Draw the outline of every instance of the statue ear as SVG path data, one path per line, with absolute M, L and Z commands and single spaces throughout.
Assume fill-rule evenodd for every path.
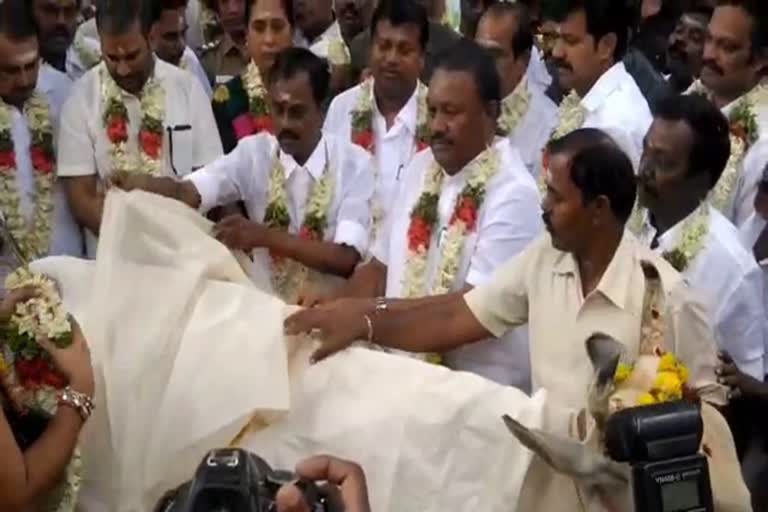
M 529 429 L 507 415 L 503 415 L 503 419 L 510 432 L 524 445 L 541 458 L 556 471 L 577 480 L 579 484 L 592 491 L 615 491 L 619 486 L 628 486 L 628 473 L 625 466 L 612 461 L 594 449 L 573 439 L 557 436 L 535 429 Z
M 612 337 L 602 333 L 596 333 L 589 337 L 586 342 L 586 349 L 595 373 L 595 382 L 598 389 L 604 388 L 613 381 L 619 361 L 624 350 L 622 345 Z

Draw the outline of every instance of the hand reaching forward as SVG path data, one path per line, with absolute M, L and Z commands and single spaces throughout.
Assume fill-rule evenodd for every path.
M 368 339 L 368 323 L 366 319 L 366 314 L 370 318 L 375 306 L 370 299 L 344 298 L 309 309 L 304 309 L 287 318 L 284 325 L 286 334 L 293 335 L 304 333 L 312 333 L 317 335 L 321 342 L 321 346 L 312 356 L 312 361 L 317 362 L 331 355 L 348 347 L 356 341 Z
M 241 250 L 247 252 L 259 247 L 264 247 L 269 233 L 269 229 L 261 224 L 250 221 L 241 215 L 237 214 L 226 217 L 214 226 L 214 236 L 221 242 L 229 248 L 233 250 Z

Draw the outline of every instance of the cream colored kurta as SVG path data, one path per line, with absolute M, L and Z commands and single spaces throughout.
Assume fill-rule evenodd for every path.
M 585 299 L 577 265 L 573 256 L 553 248 L 548 234 L 541 238 L 517 257 L 500 268 L 488 284 L 475 288 L 466 295 L 466 302 L 479 321 L 494 335 L 499 336 L 511 327 L 527 323 L 529 328 L 532 378 L 533 390 L 546 388 L 556 403 L 574 411 L 585 407 L 588 387 L 594 373 L 585 350 L 584 341 L 595 332 L 607 333 L 625 345 L 629 356 L 633 359 L 638 353 L 645 282 L 640 260 L 650 261 L 659 271 L 666 296 L 667 349 L 676 353 L 690 368 L 693 387 L 704 388 L 708 401 L 725 403 L 724 389 L 713 384 L 717 350 L 709 312 L 703 304 L 693 296 L 679 274 L 660 257 L 642 247 L 632 235 L 626 233 L 596 289 Z

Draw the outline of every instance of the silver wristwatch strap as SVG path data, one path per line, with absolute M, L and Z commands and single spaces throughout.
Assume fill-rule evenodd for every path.
M 68 406 L 74 408 L 80 415 L 83 421 L 87 421 L 93 412 L 95 407 L 91 398 L 85 394 L 78 392 L 68 386 L 60 392 L 58 399 L 59 404 Z

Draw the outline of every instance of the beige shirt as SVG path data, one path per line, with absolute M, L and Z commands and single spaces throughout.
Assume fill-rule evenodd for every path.
M 629 358 L 634 360 L 639 350 L 641 320 L 645 287 L 645 278 L 640 264 L 641 260 L 650 262 L 658 269 L 665 294 L 667 349 L 674 352 L 691 370 L 691 385 L 705 394 L 707 400 L 714 403 L 725 403 L 725 390 L 714 383 L 714 367 L 717 361 L 713 327 L 706 307 L 695 298 L 682 278 L 668 263 L 639 244 L 631 234 L 626 233 L 596 289 L 584 298 L 578 267 L 572 255 L 553 249 L 548 234 L 537 240 L 522 253 L 499 269 L 489 282 L 468 292 L 465 300 L 473 313 L 485 328 L 498 337 L 514 326 L 525 324 L 529 325 L 532 382 L 534 391 L 543 387 L 550 392 L 553 404 L 574 411 L 585 407 L 588 387 L 593 377 L 593 371 L 585 349 L 585 340 L 596 331 L 608 334 L 625 345 Z

